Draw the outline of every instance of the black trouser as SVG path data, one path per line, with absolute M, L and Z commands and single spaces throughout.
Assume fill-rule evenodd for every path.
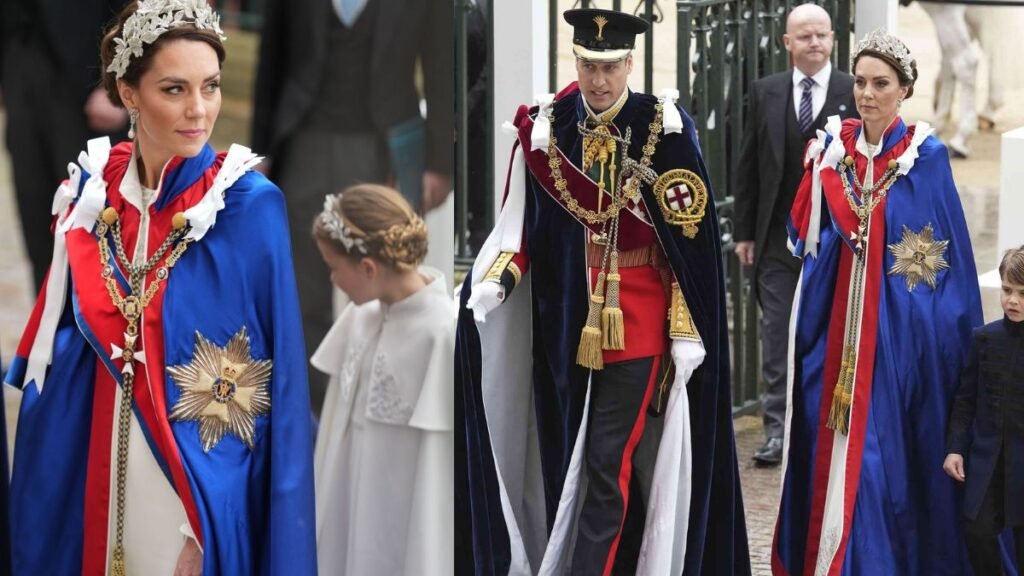
M 645 495 L 649 486 L 642 485 L 650 480 L 646 473 L 653 467 L 655 450 L 637 450 L 641 443 L 649 444 L 654 429 L 649 426 L 648 409 L 665 374 L 662 357 L 650 357 L 605 365 L 605 369 L 592 372 L 585 455 L 588 483 L 580 516 L 571 574 L 583 576 L 614 574 L 634 574 L 643 533 L 646 508 Z
M 784 244 L 781 248 L 773 245 L 783 240 L 769 241 L 757 268 L 758 297 L 762 312 L 762 371 L 765 384 L 765 391 L 762 397 L 764 430 L 767 438 L 782 438 L 784 434 L 787 384 L 788 346 L 788 333 L 793 299 L 800 272 L 799 261 L 786 252 Z
M 1004 463 L 1001 455 L 997 463 L 977 517 L 973 520 L 967 519 L 964 525 L 969 557 L 976 576 L 1000 576 L 1004 574 L 1002 556 L 997 538 L 1004 528 Z M 1024 565 L 1024 526 L 1017 526 L 1013 528 L 1018 570 Z

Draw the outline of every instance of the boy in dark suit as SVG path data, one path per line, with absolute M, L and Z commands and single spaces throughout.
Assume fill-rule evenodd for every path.
M 1013 529 L 1018 566 L 1024 558 L 1024 466 L 1024 246 L 1006 251 L 999 268 L 1001 279 L 1001 303 L 1005 317 L 974 330 L 970 352 L 955 399 L 947 436 L 947 456 L 942 468 L 956 480 L 965 484 L 964 504 L 965 532 L 970 559 L 977 576 L 1002 575 L 1003 569 L 997 536 L 1005 527 Z M 970 469 L 971 476 L 966 478 L 965 469 Z

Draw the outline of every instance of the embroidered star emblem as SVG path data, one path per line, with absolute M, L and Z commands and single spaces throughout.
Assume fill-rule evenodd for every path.
M 254 445 L 255 418 L 270 411 L 270 397 L 267 387 L 271 374 L 272 364 L 271 360 L 254 360 L 250 354 L 250 342 L 244 325 L 222 349 L 197 332 L 193 358 L 188 364 L 168 367 L 168 372 L 182 392 L 169 417 L 171 421 L 199 421 L 200 437 L 204 452 L 208 452 L 219 443 L 225 434 L 233 434 L 251 449 Z
M 895 261 L 889 271 L 889 275 L 903 275 L 905 279 L 908 290 L 913 291 L 918 284 L 923 281 L 933 289 L 936 285 L 938 272 L 950 268 L 944 256 L 949 240 L 934 241 L 932 225 L 928 224 L 918 233 L 912 232 L 907 226 L 903 225 L 903 236 L 900 242 L 888 245 L 888 249 L 894 257 Z

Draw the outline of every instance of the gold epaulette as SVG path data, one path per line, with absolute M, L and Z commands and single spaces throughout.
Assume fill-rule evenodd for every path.
M 511 261 L 515 253 L 507 252 L 501 252 L 495 260 L 485 276 L 484 281 L 491 280 L 500 283 L 502 274 L 508 269 L 515 279 L 517 285 L 521 277 L 521 273 L 516 265 Z
M 701 338 L 697 330 L 687 304 L 678 283 L 672 282 L 672 289 L 671 303 L 669 311 L 669 330 L 670 338 L 675 339 L 681 339 L 701 342 Z

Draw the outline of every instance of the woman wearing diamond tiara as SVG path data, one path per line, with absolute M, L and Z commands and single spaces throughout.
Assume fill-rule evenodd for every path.
M 787 424 L 782 501 L 773 547 L 773 572 L 778 575 L 889 574 L 923 575 L 966 574 L 970 570 L 957 516 L 954 482 L 942 473 L 944 430 L 966 351 L 962 344 L 982 321 L 979 290 L 970 239 L 945 149 L 925 122 L 908 127 L 899 116 L 901 101 L 912 96 L 917 73 L 915 61 L 901 40 L 876 29 L 859 44 L 853 58 L 854 96 L 862 120 L 829 119 L 827 129 L 809 144 L 805 164 L 807 169 L 792 209 L 790 235 L 795 254 L 803 260 L 790 334 L 793 366 Z
M 220 76 L 225 53 L 219 18 L 204 0 L 144 0 L 127 6 L 104 36 L 101 48 L 104 86 L 112 102 L 129 110 L 132 141 L 112 147 L 105 138 L 90 141 L 54 197 L 55 247 L 49 274 L 6 382 L 23 390 L 11 489 L 12 550 L 15 574 L 214 575 L 316 573 L 311 432 L 305 361 L 283 198 L 279 189 L 251 168 L 261 160 L 241 145 L 219 154 L 207 144 L 221 105 Z
M 422 220 L 396 190 L 376 185 L 358 185 L 326 198 L 324 209 L 315 221 L 313 233 L 333 283 L 352 299 L 312 357 L 312 364 L 330 376 L 315 452 L 318 559 L 322 573 L 336 575 L 405 575 L 446 576 L 453 573 L 453 382 L 454 328 L 451 297 L 442 273 L 420 265 L 427 250 L 427 231 Z

